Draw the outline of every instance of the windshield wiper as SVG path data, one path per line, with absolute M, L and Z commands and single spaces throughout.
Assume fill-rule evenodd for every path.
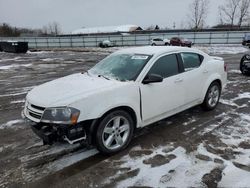
M 98 77 L 102 77 L 108 80 L 111 80 L 109 78 L 103 75 L 100 75 L 99 73 Z

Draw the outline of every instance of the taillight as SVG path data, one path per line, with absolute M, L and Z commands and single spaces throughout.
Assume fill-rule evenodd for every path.
M 224 61 L 224 71 L 227 72 L 227 65 Z

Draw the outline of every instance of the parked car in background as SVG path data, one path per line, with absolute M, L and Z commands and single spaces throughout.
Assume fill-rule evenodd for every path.
M 155 39 L 151 39 L 151 46 L 159 46 L 170 45 L 170 40 L 168 39 L 154 38 Z
M 246 33 L 243 39 L 242 44 L 244 46 L 248 46 L 250 49 L 250 33 L 247 34 Z
M 250 55 L 247 54 L 245 55 L 241 58 L 240 65 L 240 71 L 241 71 L 243 75 L 250 75 Z
M 179 37 L 173 37 L 172 39 L 171 37 L 170 44 L 170 45 L 175 46 L 180 46 L 191 47 L 192 46 L 192 42 L 187 39 L 186 39 Z
M 105 40 L 99 43 L 99 47 L 104 48 L 110 47 L 114 47 L 114 43 L 109 40 Z
M 110 55 L 101 61 L 88 71 L 84 73 L 77 73 L 48 82 L 34 88 L 27 94 L 23 114 L 31 123 L 31 127 L 36 134 L 43 139 L 44 143 L 50 144 L 59 141 L 66 141 L 71 144 L 79 142 L 84 142 L 94 144 L 102 153 L 109 154 L 117 152 L 127 147 L 131 140 L 135 129 L 144 127 L 165 118 L 173 115 L 194 106 L 201 104 L 205 110 L 213 110 L 217 105 L 219 101 L 221 93 L 226 84 L 227 78 L 227 74 L 225 64 L 222 58 L 214 57 L 210 56 L 200 50 L 181 47 L 158 47 L 147 46 L 120 50 Z

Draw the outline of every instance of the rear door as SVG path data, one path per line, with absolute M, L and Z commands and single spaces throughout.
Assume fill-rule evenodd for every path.
M 204 58 L 201 54 L 186 52 L 182 52 L 184 53 L 180 53 L 180 58 L 183 64 L 184 72 L 182 73 L 183 77 L 183 80 L 184 84 L 183 84 L 185 92 L 185 102 L 186 104 L 195 102 L 196 101 L 202 98 L 202 90 L 206 81 L 208 78 L 209 74 L 209 70 L 207 70 L 205 65 L 203 62 Z

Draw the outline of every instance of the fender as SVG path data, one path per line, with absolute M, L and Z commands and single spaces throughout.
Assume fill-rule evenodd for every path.
M 212 82 L 216 80 L 220 80 L 221 85 L 222 87 L 222 79 L 220 75 L 221 74 L 215 73 L 213 74 L 209 77 L 204 85 L 203 89 L 202 90 L 202 94 L 201 98 L 202 96 L 201 100 L 203 101 L 204 100 L 208 89 Z

